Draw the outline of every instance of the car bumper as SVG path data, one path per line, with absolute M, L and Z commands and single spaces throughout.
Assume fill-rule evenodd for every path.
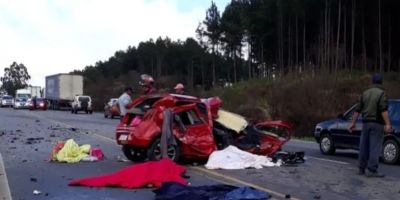
M 116 140 L 117 144 L 122 145 L 128 145 L 133 146 L 139 148 L 148 148 L 151 143 L 151 138 L 147 138 L 139 136 L 134 134 L 135 129 L 136 128 L 127 126 L 125 127 L 121 127 L 116 130 Z
M 25 104 L 25 105 L 20 104 L 16 104 L 15 103 L 14 108 L 21 109 L 25 109 L 29 107 L 29 106 Z

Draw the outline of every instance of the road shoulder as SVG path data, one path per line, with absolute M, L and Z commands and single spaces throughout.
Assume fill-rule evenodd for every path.
M 0 154 L 0 199 L 3 200 L 12 200 L 10 191 L 7 177 L 3 161 L 1 153 Z

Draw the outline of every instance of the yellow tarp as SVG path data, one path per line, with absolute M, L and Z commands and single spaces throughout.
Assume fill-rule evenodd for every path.
M 233 130 L 238 133 L 245 129 L 248 125 L 248 123 L 245 119 L 245 118 L 237 114 L 233 113 L 223 110 L 220 109 L 218 112 L 218 118 L 215 120 L 227 128 Z
M 57 161 L 61 162 L 74 163 L 78 162 L 89 154 L 91 146 L 88 144 L 83 145 L 79 146 L 73 139 L 70 139 L 66 141 L 63 148 L 57 153 L 56 157 Z

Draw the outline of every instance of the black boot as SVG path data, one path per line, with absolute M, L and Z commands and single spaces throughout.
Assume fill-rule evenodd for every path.
M 372 171 L 368 170 L 366 174 L 367 177 L 372 177 L 381 178 L 385 177 L 385 175 L 381 173 L 380 173 L 377 171 Z
M 359 168 L 358 174 L 360 175 L 364 175 L 365 173 L 365 168 Z

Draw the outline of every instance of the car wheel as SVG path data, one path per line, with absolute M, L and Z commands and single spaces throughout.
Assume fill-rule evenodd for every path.
M 103 115 L 105 116 L 103 117 L 108 118 L 108 115 L 106 114 Z
M 89 114 L 93 114 L 93 113 L 92 109 L 90 112 L 89 110 Z
M 383 145 L 382 159 L 384 163 L 390 164 L 394 164 L 398 161 L 400 152 L 399 144 L 394 140 L 392 139 L 388 139 L 390 140 L 385 141 Z
M 160 146 L 161 139 L 159 138 L 157 138 L 152 144 L 148 150 L 147 151 L 147 156 L 149 159 L 150 160 L 159 160 L 162 158 L 161 151 L 161 144 Z M 180 150 L 178 146 L 172 146 L 172 145 L 168 147 L 168 157 L 172 160 L 176 162 L 179 160 L 180 154 Z
M 110 117 L 112 119 L 114 119 L 114 115 L 111 114 Z
M 74 109 L 71 109 L 71 113 L 74 114 Z
M 122 150 L 125 156 L 130 160 L 134 162 L 144 161 L 146 158 L 146 154 L 144 150 L 139 149 L 129 146 L 124 145 L 123 147 L 122 145 Z
M 334 142 L 332 138 L 329 134 L 323 134 L 320 139 L 319 144 L 321 153 L 326 155 L 330 155 L 334 154 L 336 149 L 334 145 Z

